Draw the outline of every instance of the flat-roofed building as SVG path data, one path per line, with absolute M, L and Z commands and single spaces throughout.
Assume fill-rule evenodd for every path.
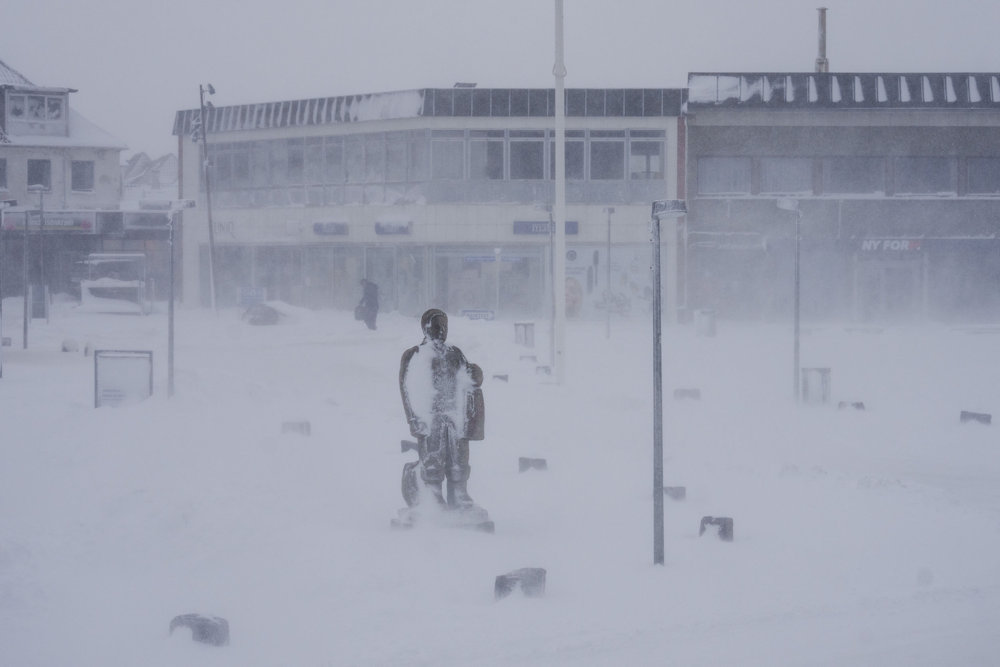
M 801 220 L 801 292 L 803 318 L 848 318 L 861 321 L 984 320 L 1000 315 L 1000 75 L 977 73 L 735 73 L 690 73 L 686 122 L 688 142 L 687 176 L 689 196 L 684 249 L 688 297 L 693 308 L 716 308 L 723 316 L 772 319 L 789 316 L 792 311 L 795 213 L 777 208 L 779 199 L 797 199 Z
M 551 307 L 550 209 L 554 200 L 555 94 L 553 89 L 492 89 L 460 84 L 451 89 L 427 89 L 218 107 L 206 112 L 210 192 L 214 225 L 216 289 L 219 304 L 236 304 L 244 290 L 297 304 L 351 308 L 358 301 L 362 276 L 380 285 L 383 309 L 417 315 L 431 305 L 453 312 L 488 311 L 506 317 L 548 314 Z M 683 178 L 678 159 L 683 91 L 674 89 L 568 89 L 566 93 L 567 316 L 599 316 L 610 302 L 617 311 L 644 309 L 650 300 L 649 237 L 650 202 L 678 196 Z M 198 109 L 177 112 L 173 132 L 178 136 L 181 197 L 197 199 L 198 207 L 184 212 L 184 294 L 188 303 L 209 303 L 208 216 L 201 144 L 190 141 L 201 117 Z M 676 257 L 674 238 L 666 234 L 665 257 Z M 677 291 L 671 278 L 667 293 Z M 612 268 L 610 291 L 606 269 Z

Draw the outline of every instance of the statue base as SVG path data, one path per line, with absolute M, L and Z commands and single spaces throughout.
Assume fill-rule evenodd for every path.
M 476 504 L 466 508 L 436 507 L 438 506 L 425 507 L 417 506 L 398 509 L 398 517 L 391 520 L 391 527 L 395 529 L 408 529 L 420 526 L 429 526 L 468 529 L 493 534 L 495 529 L 494 521 L 490 520 L 487 511 Z

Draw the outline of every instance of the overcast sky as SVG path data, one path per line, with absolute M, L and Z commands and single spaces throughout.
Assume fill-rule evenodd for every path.
M 481 87 L 552 87 L 553 0 L 116 0 L 2 0 L 0 59 L 37 84 L 79 89 L 70 100 L 73 108 L 129 145 L 123 157 L 145 150 L 154 157 L 177 149 L 171 133 L 174 111 L 198 106 L 198 84 L 210 82 L 216 87 L 215 104 L 222 105 L 432 87 L 450 87 L 455 81 L 476 82 Z M 817 12 L 822 0 L 700 0 L 696 3 L 665 0 L 565 0 L 566 87 L 684 87 L 689 71 L 811 71 L 817 54 Z M 996 0 L 828 0 L 828 54 L 832 71 L 1000 71 L 1000 3 Z

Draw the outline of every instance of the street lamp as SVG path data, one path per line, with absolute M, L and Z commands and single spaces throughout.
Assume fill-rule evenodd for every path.
M 786 198 L 776 200 L 777 207 L 781 210 L 790 211 L 796 213 L 795 232 L 794 261 L 794 290 L 793 323 L 794 334 L 793 353 L 793 386 L 794 398 L 797 403 L 800 399 L 800 256 L 801 234 L 801 221 L 802 215 L 798 200 Z
M 654 385 L 653 389 L 654 431 L 653 483 L 654 513 L 653 539 L 654 543 L 654 564 L 664 564 L 663 424 L 662 351 L 662 312 L 660 226 L 661 218 L 675 218 L 683 216 L 687 213 L 685 200 L 657 200 L 652 203 L 652 235 L 654 282 L 653 291 L 653 365 Z
M 28 253 L 29 235 L 29 214 L 26 210 L 24 226 L 24 241 L 22 257 L 23 269 L 24 290 L 23 311 L 23 330 L 22 337 L 23 349 L 27 349 L 28 344 L 29 302 L 29 283 L 30 279 L 29 274 Z M 27 187 L 28 192 L 38 193 L 39 199 L 40 230 L 44 230 L 44 218 L 43 197 L 46 187 L 42 184 L 32 184 Z M 41 263 L 39 269 L 43 269 Z
M 614 207 L 608 207 L 603 210 L 607 213 L 607 250 L 606 263 L 606 304 L 606 339 L 610 339 L 612 299 L 612 282 L 611 259 L 611 232 L 612 214 L 616 212 Z
M 198 126 L 192 131 L 192 140 L 196 141 L 200 139 L 203 151 L 203 169 L 205 185 L 209 241 L 209 274 L 210 300 L 213 311 L 217 312 L 216 303 L 216 287 L 214 263 L 215 255 L 215 245 L 210 182 L 210 165 L 209 150 L 207 141 L 208 123 L 207 110 L 214 108 L 211 102 L 206 102 L 205 95 L 214 95 L 216 91 L 211 84 L 199 84 L 200 113 Z

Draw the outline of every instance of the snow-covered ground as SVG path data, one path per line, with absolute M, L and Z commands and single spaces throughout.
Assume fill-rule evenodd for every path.
M 4 302 L 3 376 L 0 380 L 0 664 L 13 666 L 654 665 L 996 665 L 1000 639 L 1000 425 L 959 424 L 959 411 L 1000 411 L 1000 331 L 942 326 L 872 328 L 826 325 L 804 331 L 802 365 L 832 368 L 832 406 L 793 405 L 790 326 L 720 324 L 716 338 L 698 338 L 689 326 L 665 329 L 665 484 L 686 486 L 686 500 L 665 502 L 666 565 L 653 566 L 651 326 L 647 322 L 616 323 L 607 341 L 603 323 L 570 323 L 567 333 L 567 379 L 560 387 L 538 373 L 515 342 L 512 323 L 452 319 L 449 338 L 485 371 L 486 441 L 472 443 L 471 493 L 496 523 L 495 535 L 435 527 L 397 532 L 388 527 L 402 501 L 400 439 L 408 437 L 397 385 L 400 353 L 421 339 L 417 320 L 388 313 L 371 333 L 349 313 L 308 311 L 275 303 L 287 315 L 277 326 L 250 326 L 234 311 L 177 310 L 175 398 L 166 398 L 166 319 L 162 305 L 150 316 L 86 313 L 64 301 L 55 305 L 50 323 L 34 322 L 22 351 L 19 300 Z M 94 359 L 82 354 L 85 347 L 153 350 L 155 396 L 135 406 L 94 409 Z M 228 618 L 232 639 L 226 648 L 195 643 L 188 630 L 167 634 L 171 618 L 192 611 Z M 523 566 L 548 570 L 546 597 L 493 599 L 495 576 Z M 730 544 L 697 532 L 702 515 L 733 517 L 736 537 Z M 517 472 L 520 456 L 547 458 L 548 471 Z M 282 421 L 309 420 L 312 435 L 281 434 Z M 699 388 L 701 401 L 673 401 L 674 388 Z M 840 400 L 865 402 L 866 411 L 835 409 Z M 75 340 L 79 351 L 60 352 L 63 340 Z

